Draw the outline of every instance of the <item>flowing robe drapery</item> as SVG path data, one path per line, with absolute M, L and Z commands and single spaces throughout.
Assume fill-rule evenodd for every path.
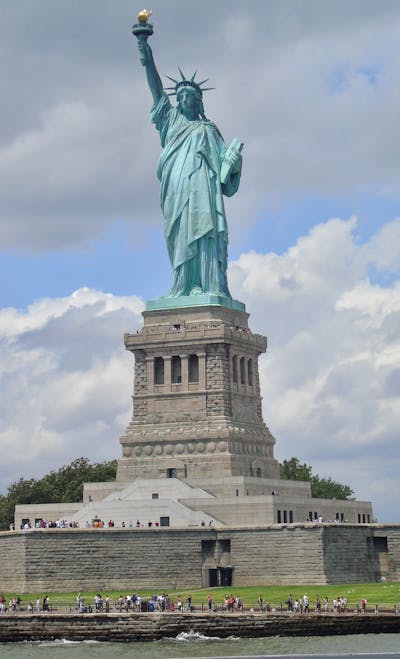
M 161 205 L 164 217 L 164 228 L 169 255 L 174 271 L 174 280 L 170 295 L 176 296 L 197 293 L 211 293 L 230 297 L 226 277 L 228 232 L 223 200 L 223 194 L 230 197 L 239 187 L 240 174 L 232 174 L 227 183 L 222 185 L 220 181 L 220 170 L 226 147 L 216 126 L 207 120 L 187 120 L 179 110 L 171 105 L 167 95 L 163 94 L 159 102 L 152 108 L 151 119 L 159 131 L 163 150 L 158 163 L 157 175 L 161 182 Z

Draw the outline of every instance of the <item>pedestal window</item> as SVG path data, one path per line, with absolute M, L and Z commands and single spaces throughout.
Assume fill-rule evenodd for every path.
M 238 383 L 238 370 L 237 357 L 235 354 L 232 359 L 232 378 L 234 383 Z
M 249 359 L 247 363 L 247 367 L 248 383 L 249 386 L 253 386 L 253 363 L 252 359 Z
M 164 359 L 161 357 L 155 357 L 154 360 L 154 384 L 157 385 L 163 385 L 164 383 Z
M 172 384 L 180 384 L 182 381 L 182 375 L 181 360 L 180 356 L 173 356 L 171 362 L 171 380 Z
M 193 354 L 189 355 L 189 383 L 198 383 L 199 381 L 199 360 L 197 355 L 196 354 Z
M 240 359 L 240 383 L 244 385 L 245 383 L 246 385 L 245 370 L 245 358 L 243 357 L 241 358 Z

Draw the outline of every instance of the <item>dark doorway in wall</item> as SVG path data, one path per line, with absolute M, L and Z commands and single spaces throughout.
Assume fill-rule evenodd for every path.
M 219 567 L 217 568 L 209 569 L 209 587 L 226 586 L 232 586 L 232 581 L 233 567 Z
M 220 585 L 223 586 L 231 586 L 232 584 L 232 576 L 233 568 L 229 567 L 227 567 L 221 568 L 223 567 L 219 568 L 220 574 Z
M 212 587 L 216 587 L 219 585 L 218 580 L 218 569 L 214 569 L 216 568 L 212 569 L 209 569 L 209 586 Z
M 388 538 L 384 536 L 380 537 L 373 537 L 373 547 L 375 556 L 376 564 L 376 579 L 381 580 L 383 576 L 387 579 L 390 575 L 390 567 L 388 547 Z

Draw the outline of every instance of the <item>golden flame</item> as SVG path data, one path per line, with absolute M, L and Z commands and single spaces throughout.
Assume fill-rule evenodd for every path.
M 152 14 L 152 10 L 151 10 L 144 9 L 140 11 L 137 16 L 137 20 L 141 23 L 147 23 L 148 20 Z

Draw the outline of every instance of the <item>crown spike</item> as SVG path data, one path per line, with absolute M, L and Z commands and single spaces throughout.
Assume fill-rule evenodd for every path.
M 172 81 L 172 83 L 173 81 L 175 85 L 178 84 L 178 80 L 177 80 L 166 74 L 165 73 L 165 77 Z
M 194 73 L 190 79 L 186 79 L 184 74 L 180 67 L 177 67 L 182 80 L 178 80 L 166 74 L 165 73 L 165 77 L 171 81 L 175 87 L 167 86 L 163 89 L 167 90 L 176 90 L 170 93 L 171 96 L 176 95 L 181 88 L 187 87 L 191 88 L 195 90 L 202 96 L 202 92 L 214 89 L 214 87 L 202 88 L 201 85 L 207 82 L 209 78 L 203 80 L 199 83 L 194 80 L 197 74 L 197 69 Z

